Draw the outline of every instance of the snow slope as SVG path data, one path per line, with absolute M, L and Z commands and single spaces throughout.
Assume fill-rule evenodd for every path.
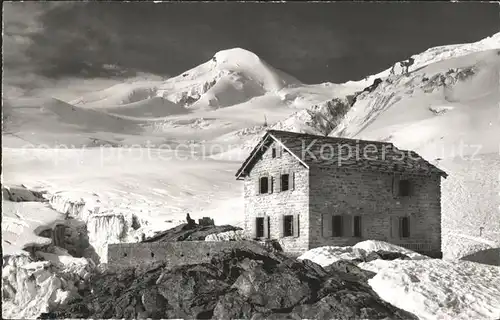
M 426 258 L 416 253 L 404 248 L 380 241 L 369 241 L 361 242 L 352 247 L 321 247 L 309 250 L 297 259 L 308 259 L 325 267 L 338 260 L 352 260 L 359 257 L 361 251 L 365 254 L 372 251 L 382 250 L 393 252 L 401 252 L 411 257 L 411 260 L 377 260 L 359 263 L 358 267 L 377 273 L 368 283 L 381 298 L 398 307 L 414 314 L 423 320 L 448 319 L 498 319 L 500 315 L 500 268 L 467 261 L 451 261 Z
M 413 313 L 423 320 L 440 319 L 500 319 L 500 268 L 473 262 L 465 261 L 458 262 L 435 259 L 427 260 L 398 260 L 387 262 L 387 266 L 379 271 L 375 277 L 368 281 L 371 286 L 382 299 L 400 308 Z
M 52 240 L 38 235 L 43 229 L 51 229 L 57 224 L 65 224 L 65 219 L 64 215 L 51 209 L 46 203 L 36 202 L 20 202 L 2 201 L 2 249 L 3 255 L 10 255 L 21 252 L 29 246 L 44 246 L 50 244 Z
M 65 213 L 70 212 L 72 216 L 87 223 L 91 243 L 101 257 L 102 262 L 106 262 L 106 247 L 107 243 L 126 242 L 134 242 L 140 240 L 141 233 L 150 236 L 156 231 L 167 229 L 183 221 L 188 211 L 194 219 L 203 218 L 208 210 L 218 224 L 230 223 L 236 225 L 240 224 L 240 216 L 227 214 L 231 212 L 242 212 L 242 202 L 240 196 L 241 188 L 233 178 L 238 164 L 197 159 L 187 150 L 183 151 L 153 149 L 97 148 L 64 150 L 56 149 L 4 149 L 3 162 L 4 168 L 8 168 L 4 173 L 4 180 L 14 183 L 21 181 L 27 181 L 53 196 L 49 203 L 60 212 Z M 134 215 L 139 220 L 140 228 L 135 230 L 131 228 Z M 20 232 L 18 241 L 25 241 Z M 17 239 L 9 239 L 13 244 Z

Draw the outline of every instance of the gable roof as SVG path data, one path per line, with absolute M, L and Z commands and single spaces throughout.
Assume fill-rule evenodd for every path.
M 424 175 L 437 174 L 446 178 L 447 174 L 424 159 L 414 151 L 403 150 L 399 149 L 389 142 L 330 137 L 274 130 L 269 130 L 250 154 L 236 173 L 237 180 L 247 175 L 263 153 L 269 148 L 273 141 L 277 141 L 306 167 L 314 166 L 327 167 L 335 167 L 351 169 L 415 174 Z

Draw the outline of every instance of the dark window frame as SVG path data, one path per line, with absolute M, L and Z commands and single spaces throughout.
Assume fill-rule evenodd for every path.
M 399 179 L 398 194 L 401 197 L 406 197 L 410 196 L 411 192 L 411 181 L 408 179 L 401 179 L 400 181 Z
M 257 238 L 263 238 L 265 234 L 265 224 L 264 217 L 256 217 L 256 230 L 255 234 Z
M 283 220 L 283 236 L 286 237 L 292 237 L 294 234 L 294 229 L 293 231 L 294 223 L 294 216 L 292 215 L 284 215 Z
M 290 174 L 286 173 L 282 174 L 281 173 L 280 180 L 280 191 L 286 191 L 290 190 L 290 183 L 289 185 L 290 179 Z M 286 186 L 286 189 L 283 187 Z
M 411 234 L 410 231 L 410 221 L 409 217 L 400 217 L 399 226 L 400 224 L 399 230 L 400 228 L 400 238 L 409 238 Z
M 333 215 L 332 220 L 332 237 L 342 237 L 343 235 L 343 230 L 344 228 L 343 223 L 343 219 L 342 215 Z
M 276 147 L 273 147 L 271 151 L 271 154 L 272 158 L 276 158 L 277 156 L 277 151 Z
M 263 176 L 259 177 L 259 194 L 265 194 L 269 193 L 269 181 L 270 177 L 266 176 Z M 265 183 L 262 182 L 265 181 Z M 265 192 L 263 191 L 264 189 L 265 191 Z
M 353 236 L 356 237 L 360 238 L 362 235 L 362 219 L 360 215 L 353 217 Z

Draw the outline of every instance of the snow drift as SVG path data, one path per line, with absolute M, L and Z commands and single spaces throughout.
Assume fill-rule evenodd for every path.
M 500 319 L 500 268 L 472 262 L 464 261 L 459 262 L 431 259 L 420 261 L 393 261 L 387 262 L 388 266 L 379 271 L 375 277 L 369 280 L 369 283 L 382 299 L 402 309 L 413 313 L 421 319 Z
M 368 280 L 369 285 L 373 288 L 382 299 L 400 308 L 416 315 L 421 319 L 497 319 L 500 315 L 500 268 L 473 262 L 465 261 L 456 262 L 437 259 L 431 259 L 401 247 L 381 241 L 367 241 L 360 242 L 352 247 L 321 247 L 310 250 L 299 257 L 300 260 L 310 260 L 324 267 L 341 260 L 354 260 L 367 253 L 379 250 L 403 253 L 412 259 L 378 260 L 358 263 L 358 267 L 377 273 L 374 277 Z

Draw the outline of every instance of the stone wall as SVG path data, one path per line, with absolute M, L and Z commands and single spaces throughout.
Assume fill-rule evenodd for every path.
M 151 264 L 159 262 L 166 262 L 168 266 L 204 263 L 210 262 L 213 255 L 225 249 L 233 249 L 243 246 L 256 248 L 256 250 L 263 250 L 259 245 L 251 241 L 179 241 L 175 242 L 128 243 L 112 244 L 108 244 L 108 265 L 115 267 L 136 266 Z
M 299 162 L 295 157 L 284 150 L 281 156 L 276 158 L 272 158 L 271 148 L 277 145 L 275 141 L 267 151 L 262 154 L 261 158 L 252 169 L 249 175 L 245 178 L 244 185 L 245 219 L 244 223 L 248 238 L 254 237 L 253 230 L 256 217 L 269 217 L 269 238 L 274 239 L 279 239 L 282 247 L 285 251 L 292 252 L 303 252 L 308 250 L 309 232 L 309 219 L 308 215 L 309 199 L 309 178 L 308 169 Z M 281 217 L 284 215 L 299 214 L 299 237 L 280 237 L 280 229 Z M 276 180 L 280 178 L 280 173 L 294 172 L 294 186 L 293 190 L 278 192 L 276 189 Z M 258 180 L 263 175 L 268 175 L 274 178 L 274 189 L 272 193 L 264 194 L 258 194 Z
M 406 247 L 416 251 L 437 253 L 441 252 L 441 230 L 440 177 L 436 175 L 431 177 L 412 175 L 401 177 L 411 179 L 412 191 L 410 197 L 394 197 L 392 190 L 392 184 L 393 174 L 332 168 L 325 168 L 311 167 L 309 180 L 310 190 L 310 219 L 309 224 L 311 228 L 309 242 L 309 248 L 313 248 L 327 245 L 352 245 L 358 242 L 370 239 L 385 241 Z M 323 236 L 322 224 L 323 214 L 362 215 L 362 238 L 346 237 L 335 238 Z M 391 216 L 410 216 L 410 238 L 401 239 L 391 236 Z

